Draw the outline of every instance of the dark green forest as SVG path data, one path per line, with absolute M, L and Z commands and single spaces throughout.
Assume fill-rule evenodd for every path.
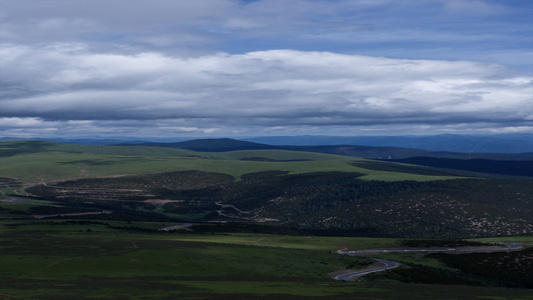
M 253 224 L 269 227 L 321 231 L 332 234 L 397 237 L 433 238 L 437 237 L 456 238 L 526 234 L 531 233 L 533 186 L 522 180 L 510 179 L 476 179 L 470 178 L 433 181 L 377 181 L 359 180 L 359 173 L 327 172 L 290 175 L 285 172 L 273 171 L 247 174 L 238 181 L 224 174 L 194 171 L 185 171 L 113 178 L 92 178 L 59 182 L 52 185 L 38 185 L 25 189 L 29 193 L 42 198 L 73 206 L 85 205 L 121 212 L 138 212 L 185 222 L 219 222 Z M 153 201 L 153 199 L 164 199 L 167 201 Z

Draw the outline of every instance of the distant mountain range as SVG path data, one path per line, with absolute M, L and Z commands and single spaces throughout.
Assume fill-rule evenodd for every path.
M 425 136 L 299 136 L 278 136 L 238 138 L 238 140 L 259 144 L 252 148 L 242 142 L 240 146 L 230 146 L 232 147 L 247 149 L 265 149 L 274 146 L 335 146 L 339 145 L 350 146 L 395 147 L 399 148 L 466 153 L 522 153 L 533 152 L 533 133 L 519 133 L 515 134 L 473 135 L 462 135 L 448 134 Z M 220 148 L 224 148 L 224 139 L 210 139 L 177 137 L 171 138 L 147 137 L 121 137 L 112 139 L 96 137 L 92 138 L 75 139 L 59 138 L 46 138 L 36 139 L 70 144 L 93 145 L 138 144 L 154 143 L 165 144 L 180 142 L 187 142 L 184 147 L 194 147 L 198 149 L 203 147 L 200 141 L 210 141 L 211 145 L 205 148 L 213 148 L 212 141 L 219 141 Z M 0 138 L 0 141 L 16 140 L 21 138 Z
M 185 149 L 202 152 L 219 152 L 243 150 L 260 150 L 273 149 L 312 152 L 350 156 L 376 159 L 402 159 L 414 157 L 426 157 L 456 159 L 479 159 L 502 160 L 533 160 L 533 153 L 467 153 L 438 151 L 393 147 L 384 147 L 362 146 L 340 145 L 306 146 L 291 146 L 271 145 L 225 138 L 221 139 L 202 139 L 172 143 L 141 143 L 135 144 L 141 146 L 153 146 L 180 149 Z M 121 144 L 125 146 L 130 146 L 133 144 Z
M 477 135 L 461 135 L 447 134 L 427 136 L 358 136 L 354 137 L 336 136 L 284 136 L 258 137 L 243 139 L 247 141 L 272 145 L 291 145 L 295 146 L 325 145 L 357 145 L 364 146 L 395 147 L 436 151 L 462 152 L 465 153 L 518 153 L 533 152 L 533 133 L 524 133 L 522 134 Z
M 533 176 L 533 153 L 514 154 L 510 153 L 464 153 L 390 147 L 352 146 L 347 145 L 305 146 L 276 146 L 225 138 L 223 139 L 202 139 L 172 143 L 144 143 L 138 145 L 185 149 L 202 152 L 219 152 L 243 150 L 260 150 L 273 149 L 324 153 L 393 161 L 397 162 L 441 168 L 486 173 L 520 176 Z M 132 144 L 124 144 L 129 147 Z
M 281 149 L 281 147 L 251 142 L 225 138 L 219 139 L 199 139 L 179 142 L 171 143 L 154 143 L 150 142 L 144 143 L 138 143 L 135 145 L 146 146 L 152 146 L 192 150 L 202 152 L 221 152 L 241 150 L 252 150 L 275 149 Z M 121 144 L 124 145 L 133 145 L 131 144 Z

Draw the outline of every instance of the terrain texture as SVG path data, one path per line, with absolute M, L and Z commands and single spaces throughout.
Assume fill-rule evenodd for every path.
M 197 140 L 206 151 L 149 146 L 84 146 L 32 141 L 0 142 L 0 298 L 15 299 L 127 298 L 234 299 L 308 298 L 317 299 L 351 299 L 356 295 L 363 299 L 484 299 L 489 296 L 504 299 L 531 299 L 532 283 L 528 275 L 532 273 L 533 191 L 532 178 L 511 160 L 485 162 L 414 158 L 408 161 L 375 160 L 347 155 L 276 149 L 212 151 L 222 145 Z M 465 240 L 498 248 L 501 244 L 521 244 L 521 248 L 484 253 L 460 254 L 380 251 L 386 249 L 421 249 L 425 247 L 461 248 Z M 327 275 L 338 271 L 363 269 L 375 263 L 374 257 L 398 263 L 397 268 L 363 276 L 356 282 L 338 282 Z M 339 255 L 338 251 L 362 250 L 375 249 L 370 256 Z M 524 167 L 532 162 L 522 161 Z

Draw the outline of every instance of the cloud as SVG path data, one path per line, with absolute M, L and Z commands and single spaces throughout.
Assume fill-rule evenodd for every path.
M 0 133 L 47 128 L 77 135 L 86 132 L 109 134 L 227 134 L 305 134 L 344 133 L 353 128 L 360 130 L 446 130 L 504 128 L 508 130 L 532 130 L 532 96 L 531 3 L 488 0 L 402 0 L 259 0 L 255 1 L 223 0 L 173 1 L 163 0 L 141 1 L 30 0 L 12 1 L 0 0 L 0 103 Z
M 452 46 L 454 50 L 446 53 L 453 59 L 459 59 L 469 50 L 479 57 L 480 53 L 490 54 L 497 50 L 506 50 L 510 48 L 524 52 L 523 40 L 531 35 L 530 18 L 533 7 L 525 2 L 518 5 L 503 2 L 472 0 L 433 0 L 429 1 L 409 0 L 396 1 L 388 0 L 357 1 L 347 0 L 263 0 L 259 1 L 219 0 L 173 1 L 163 0 L 141 1 L 116 0 L 102 1 L 68 0 L 35 0 L 7 1 L 3 0 L 2 5 L 5 12 L 0 18 L 0 39 L 10 43 L 40 46 L 44 44 L 81 42 L 88 44 L 91 50 L 130 53 L 153 51 L 174 55 L 178 53 L 196 56 L 220 51 L 240 53 L 269 49 L 291 49 L 365 54 L 371 56 L 373 51 L 388 56 L 410 58 L 421 56 L 428 58 L 436 51 Z
M 504 6 L 492 3 L 486 1 L 476 0 L 446 0 L 441 2 L 447 12 L 457 14 L 471 14 L 492 15 L 501 14 L 506 12 L 506 8 Z
M 191 132 L 238 131 L 239 127 L 336 126 L 360 126 L 402 124 L 416 124 L 491 123 L 509 126 L 530 126 L 533 107 L 531 88 L 533 77 L 508 73 L 502 65 L 463 61 L 411 60 L 340 54 L 328 52 L 310 52 L 290 50 L 274 50 L 235 54 L 220 53 L 193 58 L 168 56 L 158 53 L 141 53 L 130 55 L 88 52 L 83 46 L 62 44 L 40 49 L 17 46 L 4 47 L 2 51 L 3 65 L 1 77 L 4 94 L 0 101 L 0 117 L 53 122 L 90 121 L 92 125 L 106 122 L 120 126 L 119 121 L 140 120 L 145 127 L 148 122 L 156 122 L 162 128 Z

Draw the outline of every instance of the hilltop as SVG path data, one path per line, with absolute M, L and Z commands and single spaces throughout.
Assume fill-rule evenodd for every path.
M 533 133 L 509 133 L 505 134 L 488 134 L 480 135 L 450 134 L 428 135 L 384 136 L 323 136 L 317 135 L 244 137 L 229 139 L 225 138 L 185 137 L 119 137 L 111 138 L 103 137 L 81 138 L 73 138 L 55 137 L 35 139 L 68 144 L 91 145 L 112 145 L 123 144 L 127 145 L 144 144 L 157 144 L 161 146 L 179 148 L 213 148 L 213 144 L 218 144 L 217 148 L 226 148 L 237 147 L 232 150 L 258 149 L 254 147 L 262 149 L 275 149 L 279 146 L 359 146 L 391 148 L 399 148 L 415 150 L 427 150 L 433 152 L 467 153 L 476 155 L 483 154 L 510 154 L 533 153 Z M 3 137 L 0 141 L 21 140 L 15 137 Z M 489 159 L 491 157 L 475 157 Z M 247 144 L 242 142 L 251 142 Z
M 386 146 L 372 146 L 350 145 L 346 144 L 338 145 L 317 145 L 313 146 L 281 145 L 271 145 L 226 138 L 222 139 L 198 139 L 172 143 L 155 143 L 151 142 L 137 143 L 134 145 L 194 150 L 201 152 L 220 152 L 240 150 L 254 150 L 273 149 L 323 153 L 377 159 L 401 159 L 420 156 L 427 157 L 443 158 L 464 159 L 480 159 L 503 160 L 533 160 L 533 153 L 474 153 L 434 151 L 412 148 L 405 148 Z M 130 146 L 133 144 L 118 144 L 125 146 Z
M 272 149 L 279 149 L 278 147 L 257 143 L 237 140 L 228 138 L 222 138 L 218 139 L 197 139 L 179 142 L 171 143 L 140 143 L 136 145 L 161 147 L 172 148 L 187 149 L 202 152 L 220 152 L 242 150 L 249 150 Z
M 178 149 L 184 149 L 202 152 L 224 152 L 240 150 L 284 150 L 330 154 L 392 161 L 411 164 L 475 172 L 523 176 L 533 176 L 533 153 L 512 154 L 508 153 L 468 153 L 433 151 L 417 149 L 411 149 L 392 147 L 353 146 L 345 145 L 315 146 L 275 146 L 225 138 L 226 139 L 203 139 L 172 143 L 143 143 L 138 145 L 150 147 L 158 147 Z

